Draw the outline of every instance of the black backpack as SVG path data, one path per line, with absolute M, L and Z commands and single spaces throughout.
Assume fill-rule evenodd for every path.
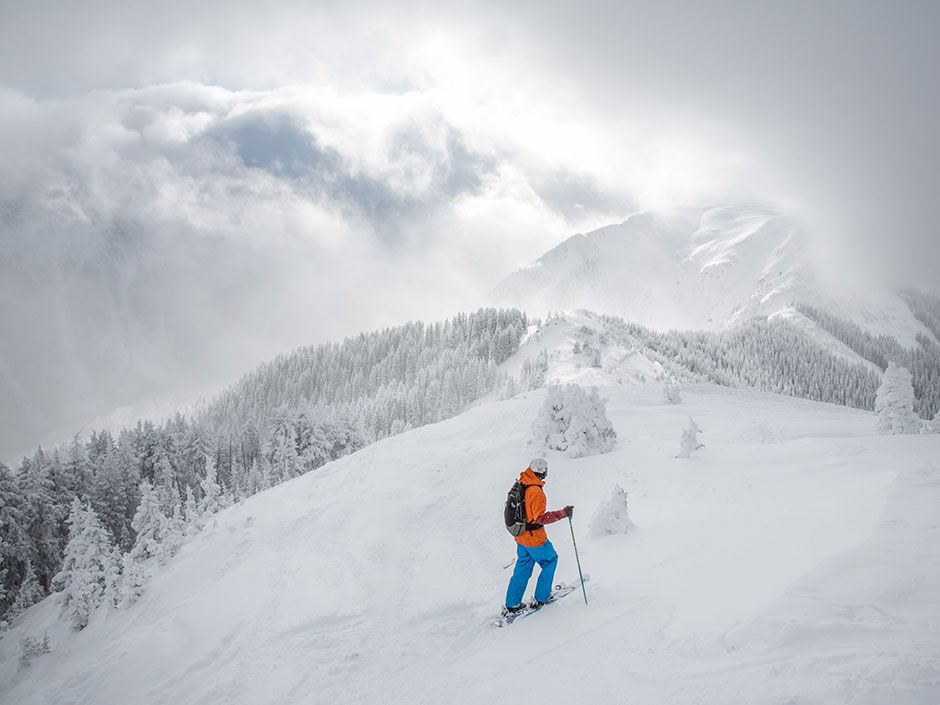
M 506 527 L 511 535 L 518 536 L 527 531 L 532 531 L 542 528 L 541 524 L 526 522 L 525 499 L 525 490 L 538 485 L 524 485 L 517 480 L 508 493 L 504 509 L 504 518 Z

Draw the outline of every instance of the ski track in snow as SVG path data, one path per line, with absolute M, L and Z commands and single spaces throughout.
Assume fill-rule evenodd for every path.
M 139 603 L 127 611 L 101 611 L 84 631 L 72 635 L 57 621 L 57 596 L 30 609 L 0 641 L 0 702 L 21 705 L 376 703 L 474 703 L 544 698 L 573 703 L 940 703 L 940 436 L 876 437 L 871 413 L 762 393 L 703 385 L 684 388 L 682 405 L 662 406 L 659 385 L 602 388 L 620 443 L 611 454 L 575 460 L 550 452 L 549 507 L 573 503 L 582 565 L 590 575 L 587 608 L 576 595 L 505 630 L 490 626 L 504 596 L 514 544 L 499 522 L 505 492 L 534 451 L 525 445 L 544 390 L 477 407 L 454 419 L 389 438 L 226 510 L 157 574 Z M 618 482 L 628 491 L 634 529 L 626 535 L 594 537 L 587 526 L 595 508 Z M 578 576 L 566 521 L 548 527 L 559 556 L 558 581 Z M 18 670 L 19 636 L 48 630 L 54 651 Z M 687 461 L 672 458 L 690 414 L 703 429 L 704 448 Z

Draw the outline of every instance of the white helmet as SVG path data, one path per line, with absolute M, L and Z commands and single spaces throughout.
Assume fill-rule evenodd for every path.
M 548 476 L 548 461 L 541 457 L 530 460 L 529 467 L 541 480 Z

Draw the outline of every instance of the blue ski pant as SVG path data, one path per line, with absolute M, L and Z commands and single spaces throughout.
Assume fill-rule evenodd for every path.
M 541 569 L 535 592 L 535 599 L 539 601 L 546 601 L 550 597 L 558 556 L 550 541 L 546 540 L 540 547 L 528 547 L 517 543 L 517 559 L 513 573 L 510 579 L 507 591 L 505 604 L 509 607 L 514 607 L 521 604 L 528 582 L 532 574 L 535 564 L 538 563 Z

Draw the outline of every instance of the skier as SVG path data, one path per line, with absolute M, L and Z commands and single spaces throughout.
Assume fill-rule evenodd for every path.
M 573 515 L 573 505 L 557 511 L 546 511 L 546 497 L 542 488 L 548 473 L 547 461 L 541 457 L 532 460 L 527 468 L 520 474 L 519 481 L 523 486 L 525 494 L 524 500 L 527 530 L 515 538 L 517 545 L 517 561 L 507 589 L 504 615 L 516 612 L 523 608 L 522 599 L 535 564 L 539 564 L 541 571 L 536 585 L 534 607 L 539 607 L 552 599 L 552 585 L 557 562 L 557 554 L 542 526 Z

